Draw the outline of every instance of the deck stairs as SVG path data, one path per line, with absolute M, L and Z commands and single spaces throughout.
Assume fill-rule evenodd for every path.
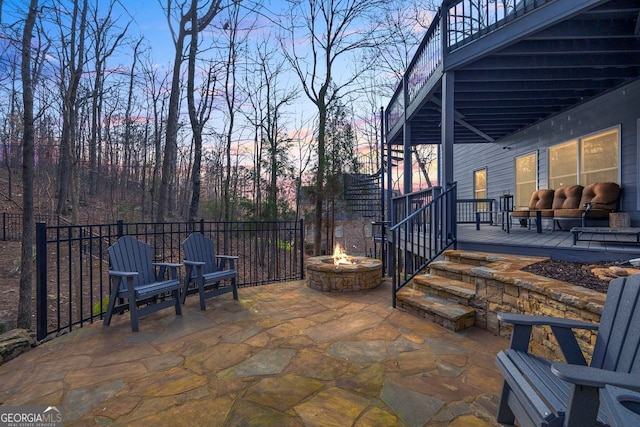
M 486 278 L 490 270 L 484 267 L 501 260 L 493 254 L 474 252 L 457 251 L 445 251 L 444 260 L 436 260 L 429 264 L 427 271 L 414 277 L 413 281 L 398 292 L 396 298 L 397 307 L 438 324 L 453 331 L 459 331 L 474 325 L 477 319 L 482 323 L 486 317 L 486 302 L 476 298 L 476 284 L 478 279 Z

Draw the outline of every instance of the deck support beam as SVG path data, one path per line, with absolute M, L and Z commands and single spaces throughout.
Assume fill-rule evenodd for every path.
M 453 162 L 454 126 L 455 115 L 454 100 L 455 71 L 448 71 L 443 74 L 442 83 L 441 140 L 441 156 L 440 163 L 441 167 L 439 185 L 445 187 L 454 181 Z
M 404 97 L 404 109 L 405 109 L 403 117 L 404 124 L 403 125 L 403 190 L 404 194 L 408 194 L 413 191 L 412 174 L 413 167 L 412 162 L 412 152 L 411 148 L 412 144 L 411 137 L 411 122 L 407 119 L 408 117 L 407 108 L 409 104 L 408 85 L 407 76 L 403 77 Z

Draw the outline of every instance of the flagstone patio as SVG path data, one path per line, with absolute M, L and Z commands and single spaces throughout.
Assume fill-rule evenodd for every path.
M 0 404 L 7 406 L 44 405 L 61 408 L 67 426 L 79 425 L 300 426 L 471 426 L 496 425 L 494 417 L 501 379 L 493 360 L 497 351 L 508 346 L 507 340 L 475 327 L 458 334 L 392 307 L 389 282 L 371 291 L 329 294 L 308 288 L 302 280 L 241 289 L 239 302 L 226 295 L 211 300 L 206 311 L 199 311 L 197 298 L 189 298 L 180 317 L 169 309 L 141 319 L 139 333 L 131 333 L 128 315 L 117 316 L 107 328 L 99 322 L 54 339 L 0 366 Z

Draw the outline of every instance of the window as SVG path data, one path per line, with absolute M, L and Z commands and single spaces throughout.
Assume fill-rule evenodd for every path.
M 619 182 L 619 128 L 613 128 L 572 141 L 557 145 L 549 148 L 549 186 L 554 189 L 565 186 L 579 184 L 585 186 L 597 182 Z
M 487 173 L 486 168 L 480 170 L 474 171 L 474 182 L 473 184 L 474 198 L 479 199 L 485 199 L 487 196 L 487 179 L 486 181 Z
M 566 186 L 578 184 L 577 167 L 577 141 L 571 141 L 571 142 L 560 144 L 549 148 L 549 187 L 555 189 Z
M 619 162 L 618 153 L 618 130 L 614 129 L 583 139 L 581 144 L 580 183 L 586 185 L 597 182 L 618 182 L 618 166 Z
M 515 158 L 515 207 L 527 207 L 529 203 L 532 194 L 537 188 L 537 152 L 521 156 Z
M 486 168 L 484 168 L 473 172 L 473 190 L 475 199 L 487 199 L 487 172 Z M 483 202 L 484 203 L 478 203 L 476 207 L 477 211 L 483 211 L 487 210 L 487 204 Z

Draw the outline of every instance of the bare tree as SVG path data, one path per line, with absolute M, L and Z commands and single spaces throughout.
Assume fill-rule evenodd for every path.
M 246 116 L 255 130 L 254 145 L 254 171 L 255 217 L 270 220 L 276 220 L 280 215 L 278 208 L 283 197 L 284 190 L 279 183 L 293 172 L 290 154 L 292 143 L 291 138 L 286 135 L 284 110 L 297 98 L 297 88 L 286 85 L 283 78 L 285 62 L 271 45 L 267 38 L 257 44 L 253 50 L 256 56 L 251 60 L 255 68 L 247 73 L 246 91 L 249 96 L 247 102 L 252 107 Z M 263 175 L 262 170 L 264 164 L 267 181 L 266 189 L 262 184 Z M 263 189 L 266 197 L 266 204 L 262 207 L 262 199 Z
M 213 0 L 207 1 L 201 6 L 197 0 L 191 0 L 187 10 L 185 3 L 176 4 L 173 0 L 167 0 L 166 14 L 173 40 L 175 52 L 174 54 L 171 90 L 169 101 L 164 156 L 162 166 L 162 173 L 159 192 L 156 222 L 164 222 L 166 214 L 170 184 L 173 178 L 175 165 L 177 160 L 177 147 L 181 85 L 181 73 L 184 57 L 185 39 L 200 32 L 209 25 L 215 16 L 220 12 L 222 0 Z M 197 23 L 195 29 L 188 26 L 193 22 Z M 201 16 L 197 13 L 202 10 L 206 12 Z M 177 29 L 171 20 L 176 19 Z M 196 39 L 191 41 L 197 43 Z
M 21 271 L 19 289 L 19 297 L 17 327 L 21 328 L 30 329 L 31 325 L 32 283 L 33 279 L 33 248 L 35 223 L 34 216 L 34 172 L 35 168 L 34 137 L 34 105 L 31 56 L 31 45 L 38 7 L 38 0 L 31 0 L 25 21 L 22 40 L 21 76 L 23 93 L 23 167 L 22 179 L 23 183 L 23 218 L 21 260 Z
M 111 17 L 115 1 L 113 0 L 108 4 L 106 16 L 99 17 L 97 4 L 93 11 L 93 18 L 90 24 L 93 39 L 95 75 L 93 84 L 91 114 L 91 126 L 89 146 L 89 172 L 90 188 L 89 193 L 93 195 L 97 194 L 98 175 L 100 171 L 99 154 L 102 148 L 102 114 L 104 99 L 105 64 L 107 60 L 114 52 L 127 32 L 128 25 L 120 32 L 113 37 L 109 31 L 116 25 Z M 132 59 L 136 60 L 137 56 L 135 53 Z
M 153 128 L 152 132 L 153 150 L 153 155 L 149 156 L 145 156 L 145 163 L 149 162 L 152 163 L 152 171 L 148 190 L 151 197 L 151 207 L 149 211 L 152 218 L 155 216 L 157 205 L 161 160 L 163 151 L 162 142 L 162 136 L 164 129 L 166 105 L 167 105 L 168 81 L 169 74 L 160 75 L 158 67 L 155 67 L 151 58 L 147 58 L 143 67 L 143 72 L 145 80 L 147 109 L 150 110 L 146 115 L 151 118 Z
M 60 35 L 58 56 L 60 60 L 59 74 L 60 78 L 59 84 L 62 101 L 62 132 L 60 144 L 60 158 L 58 171 L 57 214 L 69 214 L 68 201 L 71 189 L 72 207 L 72 222 L 76 223 L 79 202 L 76 148 L 76 139 L 78 112 L 78 90 L 84 66 L 86 62 L 85 47 L 88 6 L 88 0 L 74 1 L 71 8 L 70 25 L 66 29 L 62 15 L 66 8 L 55 8 L 56 18 L 59 27 Z
M 353 84 L 363 70 L 369 67 L 371 63 L 351 61 L 362 68 L 354 70 L 345 70 L 349 56 L 376 44 L 377 33 L 379 26 L 372 23 L 378 21 L 372 16 L 384 2 L 376 0 L 287 0 L 289 11 L 287 26 L 289 36 L 281 38 L 281 44 L 285 55 L 302 84 L 304 93 L 317 109 L 318 117 L 317 153 L 318 163 L 315 179 L 314 252 L 317 256 L 321 253 L 323 212 L 323 184 L 325 180 L 325 139 L 328 108 L 339 99 L 343 92 Z M 336 74 L 337 67 L 341 67 L 341 73 Z M 301 48 L 297 43 L 304 41 Z
M 253 25 L 245 23 L 245 16 L 239 2 L 235 2 L 228 9 L 228 14 L 222 28 L 223 45 L 221 45 L 221 56 L 220 60 L 224 67 L 224 81 L 222 87 L 222 95 L 224 104 L 223 109 L 225 120 L 225 127 L 223 131 L 225 160 L 222 194 L 223 212 L 223 220 L 230 221 L 234 216 L 234 211 L 237 207 L 235 203 L 237 194 L 233 190 L 233 167 L 232 150 L 238 128 L 238 118 L 239 106 L 244 102 L 239 87 L 241 62 L 246 52 L 246 42 L 249 32 L 241 26 L 246 25 L 250 29 Z

